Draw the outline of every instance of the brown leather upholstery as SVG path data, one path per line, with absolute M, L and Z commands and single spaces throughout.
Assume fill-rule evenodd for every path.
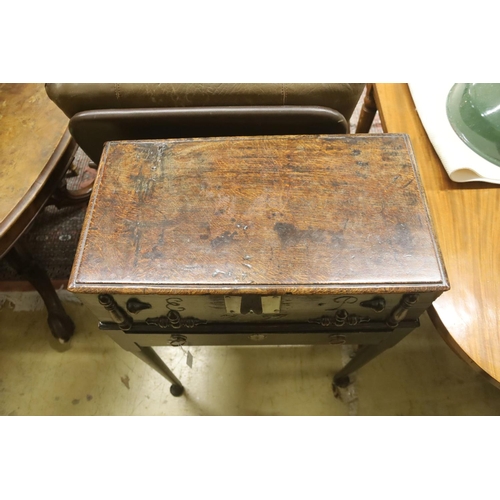
M 321 106 L 338 110 L 348 121 L 364 89 L 364 84 L 352 83 L 261 83 L 254 84 L 240 83 L 209 83 L 122 84 L 115 83 L 95 84 L 52 83 L 46 85 L 47 94 L 63 111 L 69 118 L 81 111 L 100 109 L 192 107 L 213 106 L 265 106 L 282 105 Z
M 108 141 L 125 140 L 178 138 L 246 135 L 276 135 L 319 134 L 347 134 L 348 124 L 344 117 L 337 111 L 330 108 L 307 106 L 226 106 L 220 107 L 169 108 L 116 109 L 94 110 L 79 112 L 71 118 L 69 128 L 72 135 L 79 145 L 96 164 L 99 162 L 104 143 Z
M 251 135 L 276 135 L 315 133 L 346 133 L 348 122 L 364 88 L 364 84 L 337 83 L 307 84 L 264 83 L 260 84 L 202 84 L 196 83 L 174 84 L 170 83 L 152 84 L 87 84 L 46 84 L 46 93 L 70 119 L 70 130 L 80 146 L 94 162 L 98 163 L 104 142 L 111 140 L 152 139 L 164 139 L 174 137 L 193 137 Z

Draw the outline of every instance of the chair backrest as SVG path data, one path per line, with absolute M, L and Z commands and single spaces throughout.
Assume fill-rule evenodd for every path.
M 348 130 L 348 123 L 344 116 L 336 110 L 317 106 L 228 106 L 222 107 L 172 108 L 156 108 L 116 110 L 112 109 L 85 111 L 78 113 L 71 118 L 69 126 L 71 134 L 82 149 L 96 164 L 99 162 L 104 143 L 108 141 L 139 139 L 154 139 L 225 136 L 260 135 L 336 134 L 345 134 Z
M 340 83 L 189 83 L 123 84 L 112 83 L 92 84 L 54 83 L 45 85 L 47 94 L 70 119 L 70 130 L 80 147 L 97 163 L 101 154 L 103 143 L 112 140 L 248 135 L 329 134 L 347 133 L 349 126 L 349 120 L 364 88 L 364 84 Z

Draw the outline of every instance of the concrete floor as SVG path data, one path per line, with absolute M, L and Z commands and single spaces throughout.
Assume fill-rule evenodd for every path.
M 422 317 L 422 326 L 397 345 L 364 367 L 356 374 L 352 385 L 335 396 L 331 384 L 332 375 L 348 360 L 352 346 L 240 347 L 192 347 L 188 349 L 193 356 L 192 369 L 187 364 L 187 351 L 179 348 L 156 348 L 158 352 L 187 388 L 186 394 L 178 399 L 170 395 L 170 384 L 137 358 L 119 347 L 96 326 L 96 320 L 84 306 L 75 302 L 65 302 L 65 307 L 78 326 L 70 344 L 62 346 L 52 338 L 46 323 L 45 309 L 15 312 L 12 303 L 4 298 L 0 311 L 0 415 L 366 415 L 500 415 L 500 391 L 475 372 L 454 354 L 438 335 L 427 316 Z

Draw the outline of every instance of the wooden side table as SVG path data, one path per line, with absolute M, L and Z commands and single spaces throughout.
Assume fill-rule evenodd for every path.
M 171 393 L 180 396 L 184 387 L 154 352 L 152 346 L 211 345 L 362 344 L 355 357 L 335 375 L 335 385 L 347 386 L 351 373 L 400 340 L 418 326 L 418 317 L 449 287 L 428 214 L 409 140 L 404 135 L 309 135 L 110 142 L 105 146 L 68 288 L 79 295 L 100 321 L 99 326 L 124 348 L 141 358 L 172 382 Z
M 75 193 L 69 193 L 65 187 L 64 176 L 73 159 L 77 146 L 67 130 L 68 119 L 64 115 L 47 97 L 43 84 L 0 84 L 0 258 L 5 258 L 19 273 L 27 278 L 41 295 L 49 313 L 48 322 L 54 336 L 63 342 L 68 341 L 74 330 L 74 325 L 71 319 L 66 313 L 45 271 L 18 243 L 19 238 L 28 228 L 37 215 L 49 202 L 64 206 L 88 200 L 90 189 Z

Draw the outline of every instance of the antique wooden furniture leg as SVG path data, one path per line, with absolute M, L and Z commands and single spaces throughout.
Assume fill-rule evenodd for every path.
M 119 330 L 117 331 L 107 331 L 108 336 L 112 339 L 123 349 L 133 354 L 147 364 L 170 382 L 172 383 L 170 391 L 173 396 L 178 397 L 184 393 L 184 387 L 177 377 L 173 373 L 155 351 L 153 348 L 145 346 L 141 346 L 128 338 L 126 334 Z
M 121 307 L 117 303 L 111 295 L 102 293 L 99 297 L 99 302 L 108 312 L 113 321 L 117 324 L 121 331 L 119 332 L 109 332 L 109 336 L 119 344 L 124 349 L 132 353 L 147 364 L 173 384 L 170 389 L 171 394 L 177 397 L 182 395 L 184 391 L 182 384 L 163 361 L 151 347 L 141 346 L 134 342 L 129 340 L 125 332 L 129 331 L 133 324 L 133 320 L 127 312 Z
M 358 121 L 356 129 L 356 133 L 368 133 L 370 129 L 374 119 L 377 109 L 376 103 L 374 97 L 374 93 L 373 84 L 368 84 L 363 104 Z
M 173 384 L 170 388 L 170 392 L 173 396 L 178 397 L 182 395 L 184 391 L 184 388 L 182 384 L 154 350 L 152 347 L 136 346 L 140 349 L 136 351 L 131 351 L 132 353 L 147 364 L 170 382 Z
M 46 272 L 19 243 L 12 247 L 5 257 L 8 262 L 17 272 L 28 280 L 35 288 L 43 299 L 48 312 L 48 323 L 52 333 L 61 343 L 68 342 L 74 332 L 75 326 L 73 322 L 64 309 L 58 296 Z
M 372 345 L 364 345 L 357 351 L 355 355 L 340 371 L 335 374 L 333 381 L 333 385 L 343 388 L 347 387 L 351 383 L 349 375 L 358 370 L 382 353 L 395 345 L 410 333 L 413 329 L 407 329 L 393 333 L 380 343 Z

